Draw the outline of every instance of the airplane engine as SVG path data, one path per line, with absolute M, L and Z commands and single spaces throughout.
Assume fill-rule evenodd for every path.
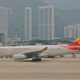
M 14 54 L 13 57 L 14 60 L 22 60 L 27 58 L 25 55 L 21 54 Z

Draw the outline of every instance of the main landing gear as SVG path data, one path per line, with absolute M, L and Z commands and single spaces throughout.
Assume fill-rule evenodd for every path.
M 64 55 L 59 56 L 62 57 L 64 57 Z
M 41 61 L 43 59 L 39 58 L 36 58 L 32 59 L 32 61 Z
M 48 56 L 48 58 L 55 58 L 55 56 Z

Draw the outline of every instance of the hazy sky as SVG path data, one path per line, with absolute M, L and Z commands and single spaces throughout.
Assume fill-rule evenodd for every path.
M 80 9 L 80 0 L 43 0 L 45 1 L 56 6 L 57 8 L 66 9 Z

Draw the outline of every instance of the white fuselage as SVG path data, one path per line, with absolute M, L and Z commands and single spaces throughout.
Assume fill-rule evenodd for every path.
M 38 56 L 43 57 L 47 56 L 45 57 L 50 56 L 58 56 L 67 54 L 72 53 L 79 53 L 80 51 L 76 51 L 67 49 L 59 46 L 60 45 L 55 46 L 57 45 L 42 45 L 40 46 L 10 46 L 4 47 L 0 47 L 0 57 L 11 57 L 14 55 L 12 54 L 17 54 L 26 52 L 30 52 L 31 50 L 31 52 L 36 50 L 40 50 L 46 47 L 49 47 L 47 48 L 49 49 Z

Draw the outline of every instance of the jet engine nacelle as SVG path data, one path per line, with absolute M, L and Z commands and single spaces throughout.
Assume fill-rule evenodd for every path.
M 27 58 L 25 55 L 21 54 L 14 54 L 13 57 L 14 60 L 22 60 Z

